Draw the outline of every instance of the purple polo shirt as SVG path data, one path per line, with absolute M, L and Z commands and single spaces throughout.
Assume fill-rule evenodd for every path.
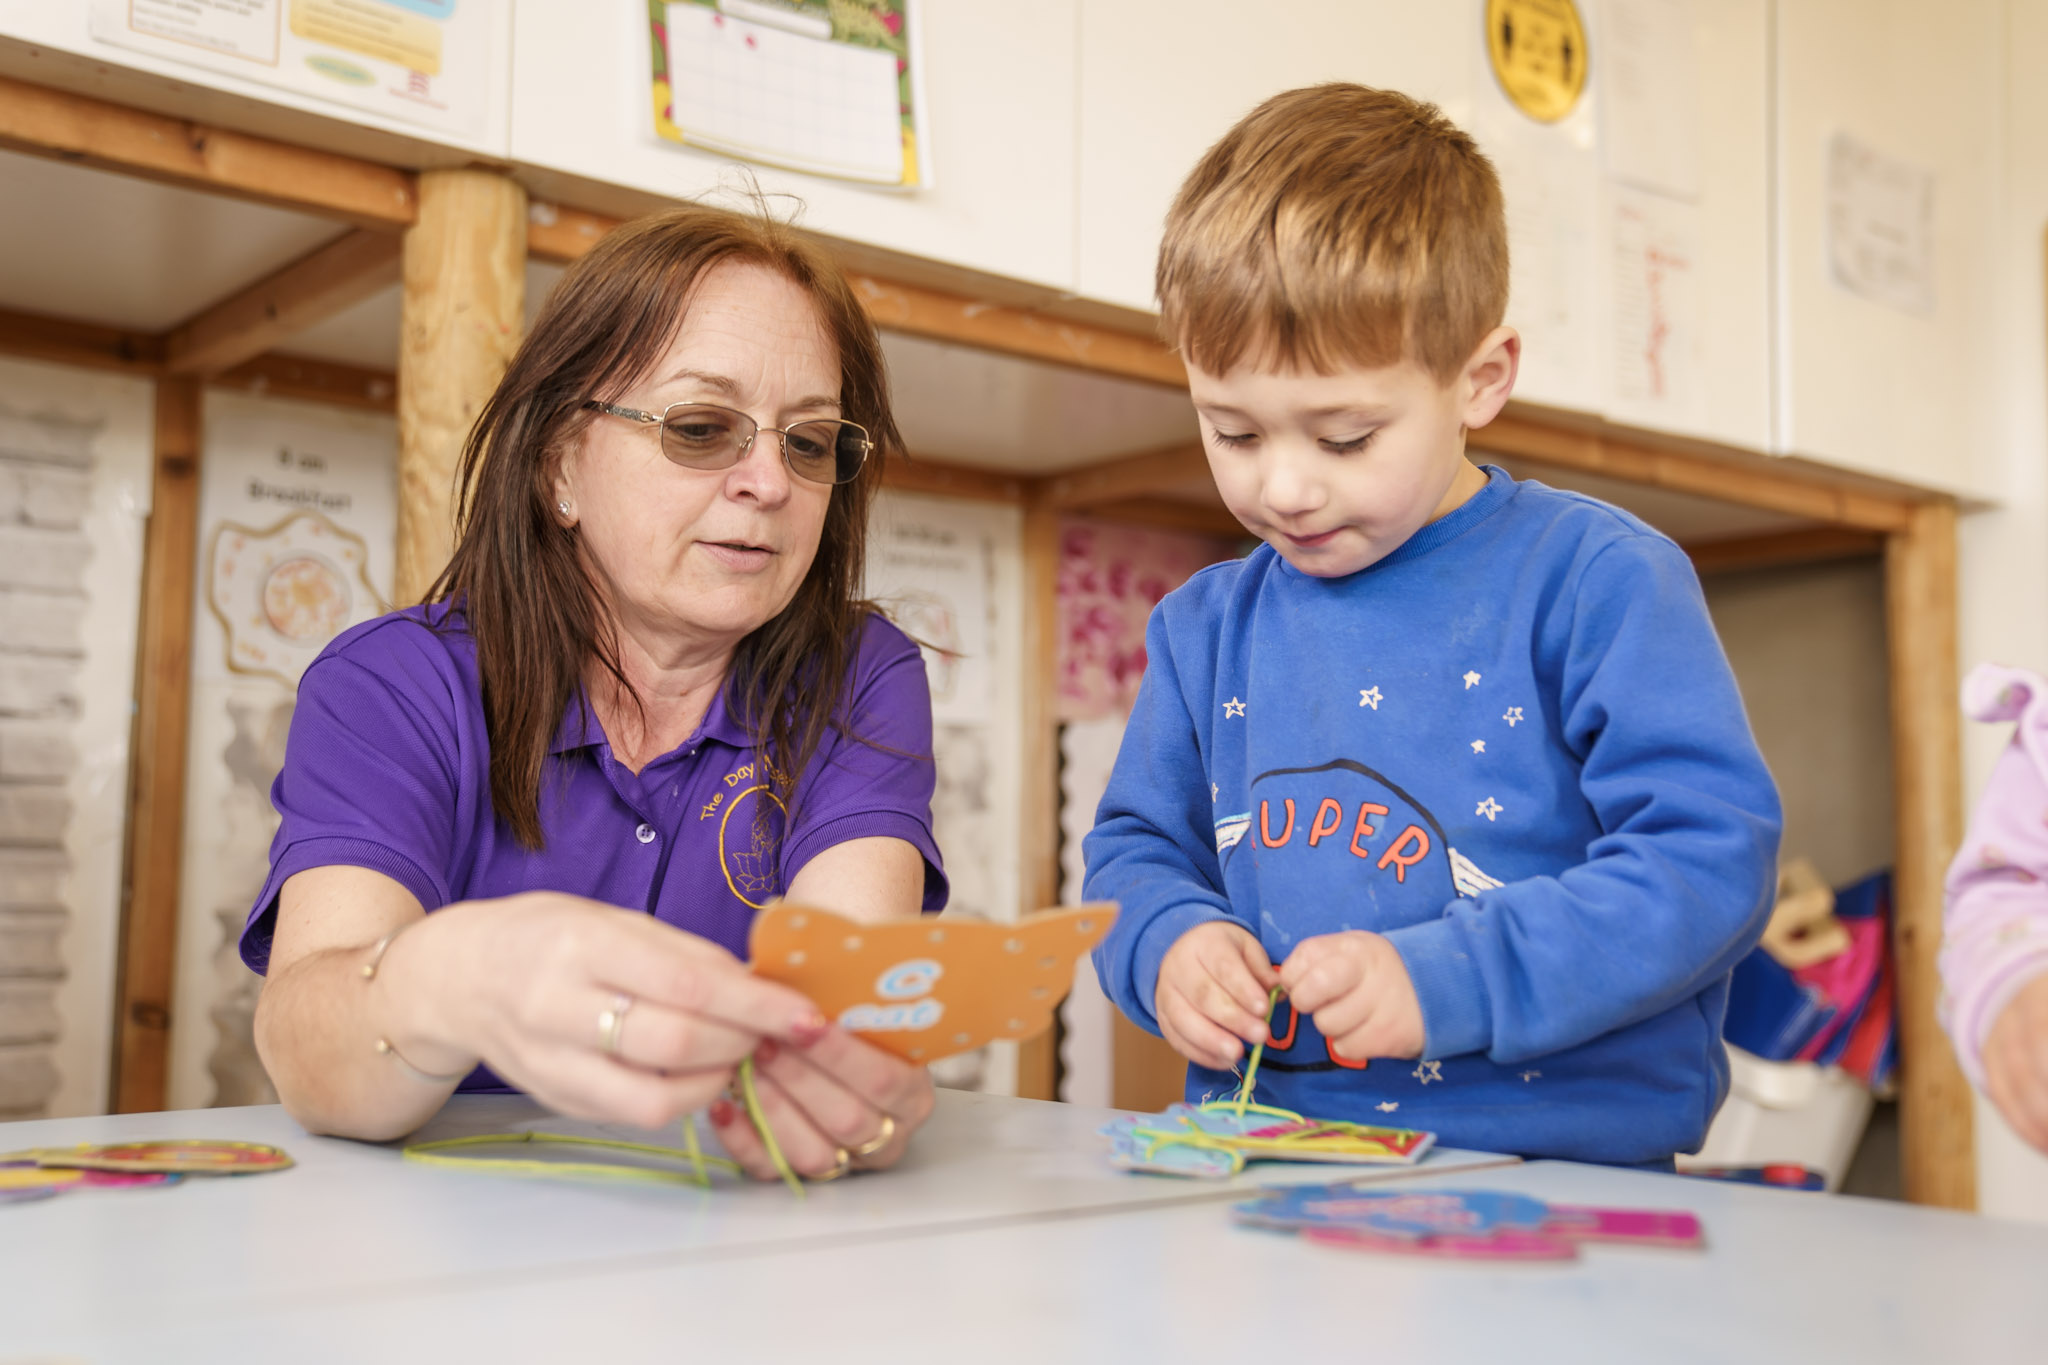
M 641 910 L 746 957 L 751 918 L 818 852 L 854 838 L 891 835 L 917 847 L 926 862 L 924 910 L 942 909 L 948 892 L 929 812 L 935 779 L 928 681 L 918 648 L 892 624 L 871 616 L 863 631 L 841 710 L 858 740 L 829 727 L 795 788 L 791 821 L 721 692 L 692 737 L 634 774 L 617 760 L 596 721 L 572 701 L 551 748 L 541 787 L 542 850 L 526 850 L 492 811 L 487 738 L 473 640 L 446 606 L 413 607 L 355 627 L 331 642 L 302 678 L 284 762 L 271 794 L 282 821 L 272 844 L 270 873 L 240 939 L 242 959 L 259 974 L 267 969 L 279 889 L 298 870 L 350 864 L 379 871 L 407 887 L 429 913 L 454 902 L 546 889 Z M 498 1085 L 482 1068 L 462 1088 Z

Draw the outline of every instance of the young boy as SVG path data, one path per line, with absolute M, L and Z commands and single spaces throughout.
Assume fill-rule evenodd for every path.
M 1244 560 L 1208 567 L 1162 602 L 1148 625 L 1148 669 L 1087 850 L 1087 894 L 1124 907 L 1095 964 L 1117 1005 L 1189 1059 L 1189 1099 L 1232 1094 L 1246 1045 L 1267 1038 L 1267 989 L 1284 989 L 1258 1076 L 1257 1099 L 1309 1115 L 1434 1130 L 1450 1146 L 1659 1167 L 1699 1144 L 1728 1084 L 1721 1030 L 1732 965 L 1754 945 L 1772 904 L 1780 808 L 1685 554 L 1628 513 L 1467 461 L 1465 435 L 1498 415 L 1517 376 L 1520 337 L 1502 325 L 1509 274 L 1502 197 L 1491 164 L 1436 108 L 1392 93 L 1332 84 L 1276 96 L 1244 119 L 1198 164 L 1169 211 L 1157 278 L 1165 325 L 1182 349 L 1209 462 L 1225 504 L 1264 545 Z

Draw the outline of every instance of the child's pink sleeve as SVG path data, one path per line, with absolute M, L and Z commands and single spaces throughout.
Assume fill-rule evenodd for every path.
M 1978 804 L 1964 842 L 1948 872 L 1944 943 L 1939 958 L 1945 987 L 1940 1010 L 1967 1076 L 1982 1088 L 1981 1050 L 1985 1035 L 2006 1003 L 2029 979 L 2048 970 L 2048 679 L 2023 670 L 1985 664 L 1972 672 L 1962 689 L 1965 713 L 1980 721 L 2017 720 L 2018 725 Z

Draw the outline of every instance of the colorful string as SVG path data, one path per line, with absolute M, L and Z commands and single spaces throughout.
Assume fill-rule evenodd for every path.
M 497 1174 L 551 1178 L 575 1177 L 648 1183 L 710 1185 L 709 1166 L 739 1175 L 742 1168 L 735 1161 L 703 1154 L 693 1114 L 683 1118 L 684 1149 L 621 1140 L 530 1131 L 479 1135 L 409 1144 L 403 1151 L 404 1159 L 440 1167 L 490 1171 Z M 513 1144 L 548 1144 L 620 1151 L 684 1162 L 691 1168 L 687 1172 L 608 1162 L 570 1162 L 449 1155 L 449 1149 Z M 737 1069 L 743 1107 L 781 1179 L 801 1198 L 808 1193 L 776 1141 L 755 1089 L 753 1059 L 749 1056 Z
M 577 1177 L 634 1182 L 710 1186 L 709 1165 L 738 1174 L 740 1167 L 728 1159 L 704 1156 L 695 1138 L 694 1118 L 685 1118 L 685 1131 L 690 1145 L 686 1150 L 611 1139 L 530 1131 L 443 1139 L 409 1145 L 402 1153 L 406 1160 L 428 1165 L 468 1169 L 487 1169 L 493 1173 L 546 1177 Z M 689 1163 L 689 1172 L 610 1162 L 562 1162 L 538 1159 L 512 1159 L 446 1155 L 448 1149 L 512 1144 L 559 1145 L 623 1151 Z
M 1266 1037 L 1254 1045 L 1249 1056 L 1247 1069 L 1235 1101 L 1237 1115 L 1242 1118 L 1249 1107 L 1254 1090 L 1258 1068 L 1266 1045 L 1266 1039 L 1271 1038 L 1271 1026 L 1277 1003 L 1283 992 L 1278 985 L 1269 990 Z

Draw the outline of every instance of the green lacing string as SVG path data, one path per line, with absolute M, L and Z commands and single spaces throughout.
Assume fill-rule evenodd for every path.
M 702 1149 L 693 1114 L 682 1120 L 684 1149 L 619 1140 L 531 1131 L 478 1135 L 411 1144 L 403 1150 L 404 1159 L 434 1166 L 489 1170 L 501 1174 L 549 1177 L 573 1177 L 671 1184 L 710 1185 L 709 1167 L 740 1174 L 740 1166 L 730 1159 L 707 1156 Z M 627 1152 L 687 1163 L 689 1172 L 613 1163 L 491 1158 L 449 1154 L 451 1149 L 516 1144 L 573 1146 Z M 801 1198 L 808 1192 L 778 1145 L 759 1100 L 754 1081 L 754 1063 L 751 1056 L 740 1064 L 737 1077 L 744 1109 L 781 1179 Z
M 1235 1100 L 1236 1113 L 1240 1118 L 1244 1116 L 1251 1104 L 1258 1069 L 1266 1044 L 1271 1035 L 1271 1025 L 1278 1001 L 1283 993 L 1281 987 L 1275 986 L 1269 993 L 1266 1017 L 1266 1039 L 1262 1039 L 1253 1046 L 1250 1053 L 1246 1072 Z
M 778 1173 L 787 1185 L 801 1198 L 807 1193 L 800 1179 L 789 1164 L 774 1137 L 758 1099 L 754 1083 L 754 1062 L 751 1056 L 741 1062 L 738 1073 L 744 1107 Z
M 405 1160 L 436 1166 L 491 1170 L 498 1173 L 552 1177 L 569 1176 L 650 1183 L 709 1185 L 709 1165 L 738 1174 L 738 1163 L 704 1155 L 695 1140 L 692 1126 L 688 1150 L 618 1140 L 532 1131 L 471 1136 L 412 1144 L 403 1150 Z M 623 1151 L 690 1163 L 688 1172 L 614 1163 L 584 1162 L 558 1162 L 535 1159 L 510 1160 L 446 1154 L 450 1149 L 514 1144 L 557 1145 Z

